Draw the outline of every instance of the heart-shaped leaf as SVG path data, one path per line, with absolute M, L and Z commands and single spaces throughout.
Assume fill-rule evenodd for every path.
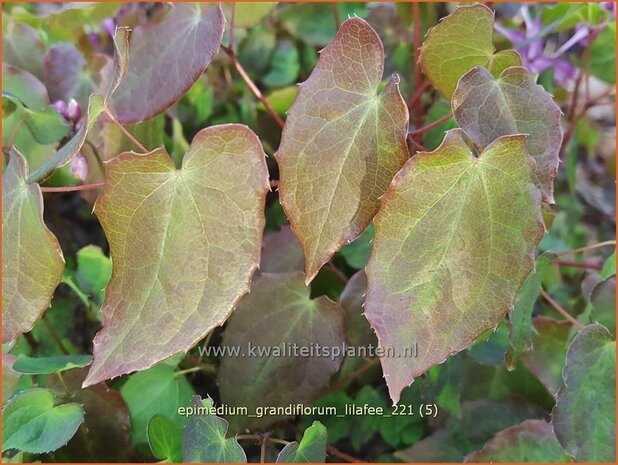
M 453 13 L 446 17 L 436 26 L 429 30 L 421 48 L 420 57 L 420 64 L 425 75 L 444 97 L 451 99 L 459 78 L 476 66 L 483 66 L 500 72 L 510 66 L 521 66 L 521 60 L 517 52 L 508 50 L 494 54 L 493 35 L 494 14 L 489 8 L 481 4 L 458 7 Z
M 251 415 L 258 406 L 285 406 L 302 402 L 309 404 L 328 383 L 330 378 L 339 368 L 342 358 L 341 353 L 323 354 L 311 353 L 310 349 L 318 345 L 330 351 L 341 350 L 344 343 L 344 315 L 341 307 L 324 296 L 311 300 L 309 289 L 304 285 L 302 271 L 289 273 L 263 274 L 255 279 L 249 295 L 243 300 L 230 319 L 224 333 L 222 344 L 230 350 L 222 357 L 219 373 L 219 383 L 223 404 L 246 407 Z M 230 417 L 233 426 L 247 426 L 264 427 L 278 420 L 281 416 L 267 415 L 260 418 Z M 280 351 L 293 344 L 298 347 L 298 352 Z M 242 357 L 230 355 L 232 350 L 241 350 Z
M 19 373 L 32 375 L 39 374 L 46 374 L 59 373 L 63 371 L 86 366 L 91 362 L 92 358 L 90 355 L 72 355 L 43 357 L 35 358 L 20 354 L 17 358 L 12 368 Z
M 526 147 L 530 155 L 536 162 L 534 179 L 542 194 L 544 201 L 553 203 L 553 180 L 556 174 L 559 162 L 559 152 L 562 141 L 562 132 L 560 124 L 561 112 L 551 95 L 534 82 L 529 72 L 524 67 L 512 67 L 506 70 L 496 79 L 484 68 L 476 67 L 460 79 L 452 99 L 453 114 L 458 124 L 479 148 L 483 149 L 500 136 L 512 134 L 527 134 Z
M 106 167 L 106 185 L 94 208 L 109 241 L 113 271 L 102 310 L 105 320 L 103 329 L 94 338 L 94 360 L 85 384 L 89 385 L 136 370 L 143 370 L 172 355 L 186 351 L 213 328 L 223 324 L 238 301 L 248 291 L 250 279 L 259 262 L 264 218 L 265 197 L 269 187 L 265 156 L 260 141 L 250 129 L 240 125 L 224 125 L 203 129 L 195 137 L 178 171 L 165 149 L 158 149 L 142 156 L 128 151 L 111 160 Z
M 485 445 L 482 449 L 467 456 L 464 461 L 478 463 L 558 463 L 571 462 L 570 458 L 562 448 L 555 435 L 551 425 L 543 420 L 527 420 L 522 423 L 499 432 L 491 439 Z
M 557 438 L 568 453 L 580 462 L 605 462 L 614 463 L 616 459 L 616 418 L 615 414 L 616 408 L 615 388 L 616 384 L 616 344 L 608 330 L 602 326 L 596 324 L 585 327 L 573 339 L 568 349 L 563 377 L 565 386 L 556 394 L 556 403 L 552 415 L 552 421 Z
M 206 409 L 204 413 L 193 414 L 183 432 L 182 446 L 184 463 L 246 463 L 247 459 L 244 451 L 235 438 L 226 438 L 228 427 L 228 421 L 210 413 L 208 409 L 214 407 L 211 399 L 201 400 L 200 396 L 194 396 L 192 404 L 193 409 Z
M 56 238 L 48 229 L 43 220 L 43 200 L 40 186 L 27 182 L 28 174 L 27 160 L 14 148 L 10 154 L 10 160 L 2 179 L 2 223 L 3 227 L 2 256 L 3 263 L 2 284 L 2 330 L 3 342 L 11 341 L 20 334 L 29 331 L 45 310 L 49 307 L 54 290 L 61 281 L 64 264 L 62 252 Z
M 84 413 L 81 406 L 75 402 L 56 406 L 53 392 L 47 389 L 35 388 L 26 391 L 16 396 L 7 404 L 3 410 L 2 441 L 2 451 L 13 449 L 31 453 L 46 453 L 57 449 L 64 445 L 73 437 L 84 418 Z
M 379 208 L 379 200 L 392 178 L 409 156 L 405 140 L 408 123 L 408 110 L 398 90 L 398 77 L 394 76 L 380 95 L 378 91 L 384 68 L 384 51 L 379 37 L 367 23 L 358 18 L 351 18 L 343 24 L 333 40 L 321 53 L 320 58 L 309 79 L 300 85 L 300 92 L 288 115 L 280 147 L 276 155 L 280 170 L 280 182 L 279 187 L 281 202 L 303 247 L 305 258 L 306 282 L 310 282 L 321 268 L 343 244 L 351 242 L 364 231 Z
M 381 362 L 392 400 L 396 403 L 402 389 L 432 366 L 441 363 L 450 355 L 467 347 L 485 330 L 495 327 L 512 305 L 517 291 L 534 266 L 535 250 L 543 232 L 538 191 L 531 182 L 531 163 L 524 146 L 526 137 L 519 135 L 500 137 L 476 158 L 466 144 L 461 131 L 456 129 L 448 132 L 443 143 L 435 152 L 416 154 L 397 175 L 382 201 L 382 207 L 374 222 L 376 226 L 373 253 L 367 266 L 368 286 L 365 313 L 376 333 L 384 353 Z
M 133 123 L 147 120 L 164 111 L 186 93 L 192 85 L 201 75 L 219 49 L 223 35 L 225 20 L 219 5 L 206 3 L 178 3 L 171 8 L 166 17 L 160 22 L 136 27 L 131 38 L 128 70 L 110 105 L 111 111 L 120 123 Z
M 312 425 L 305 430 L 303 437 L 300 443 L 294 441 L 286 445 L 279 453 L 277 459 L 277 463 L 324 463 L 326 458 L 327 434 L 327 430 L 320 422 L 314 421 Z
M 167 461 L 173 463 L 182 463 L 182 431 L 169 419 L 165 415 L 157 414 L 152 417 L 148 423 L 147 432 L 148 443 L 154 456 L 158 459 Z

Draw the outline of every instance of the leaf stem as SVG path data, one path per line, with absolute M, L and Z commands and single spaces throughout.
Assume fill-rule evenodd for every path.
M 116 119 L 108 108 L 105 108 L 104 113 L 110 118 L 112 122 L 118 126 L 118 127 L 129 140 L 143 153 L 147 153 L 150 151 L 145 147 L 119 122 Z
M 238 440 L 250 440 L 257 441 L 270 442 L 285 445 L 289 444 L 291 442 L 281 439 L 273 438 L 267 435 L 263 434 L 245 434 L 241 435 L 237 435 L 236 438 Z
M 411 135 L 409 133 L 406 140 L 414 147 L 417 152 L 428 152 L 429 150 L 421 144 L 415 140 L 413 136 L 409 136 Z
M 557 302 L 543 289 L 541 289 L 540 294 L 552 307 L 574 326 L 579 329 L 584 328 L 584 325 L 577 320 Z
M 232 63 L 243 80 L 249 89 L 260 102 L 262 103 L 269 114 L 283 130 L 285 123 L 265 98 L 256 85 L 249 76 L 238 60 L 236 54 L 229 47 L 221 46 L 221 48 L 229 57 Z
M 7 146 L 10 148 L 14 147 L 15 140 L 19 130 L 25 121 L 26 119 L 26 115 L 25 113 L 21 115 L 21 116 L 13 131 L 10 136 Z
M 616 246 L 616 240 L 609 240 L 598 243 L 589 245 L 579 248 L 565 251 L 557 253 L 556 256 L 574 255 L 578 253 L 585 252 L 591 250 L 608 246 Z
M 335 24 L 336 30 L 339 30 L 341 25 L 340 21 L 336 2 L 331 2 L 331 9 L 332 11 Z
M 428 81 L 424 81 L 421 85 L 417 87 L 414 93 L 411 97 L 408 103 L 408 107 L 410 108 L 414 106 L 418 100 L 422 97 L 423 93 L 430 87 L 430 82 Z
M 583 269 L 594 270 L 602 270 L 602 265 L 590 263 L 573 261 L 559 260 L 555 260 L 553 263 L 559 266 L 567 267 L 571 267 Z
M 235 22 L 236 4 L 234 1 L 231 5 L 230 25 L 229 28 L 229 38 L 228 42 L 230 50 L 234 51 L 235 39 Z
M 326 265 L 344 284 L 347 284 L 348 280 L 347 276 L 339 269 L 336 266 L 332 261 L 328 261 Z
M 440 118 L 433 122 L 415 130 L 408 133 L 408 136 L 413 137 L 417 135 L 421 134 L 449 120 L 453 116 L 451 111 L 448 114 Z
M 198 366 L 189 368 L 175 372 L 174 375 L 176 377 L 184 375 L 190 373 L 202 371 L 211 373 L 215 373 L 216 372 L 216 368 L 212 365 L 206 364 L 205 364 Z
M 84 184 L 74 186 L 52 187 L 41 187 L 41 192 L 58 193 L 89 190 L 101 188 L 105 186 L 105 182 L 96 182 L 98 183 Z

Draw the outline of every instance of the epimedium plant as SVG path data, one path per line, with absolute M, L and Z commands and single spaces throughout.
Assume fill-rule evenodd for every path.
M 277 5 L 180 3 L 168 8 L 130 11 L 132 30 L 124 26 L 115 9 L 100 4 L 49 12 L 49 26 L 64 30 L 81 21 L 108 21 L 111 55 L 99 53 L 87 64 L 78 50 L 56 44 L 44 57 L 33 27 L 42 18 L 17 10 L 3 40 L 3 127 L 6 164 L 3 174 L 3 342 L 11 349 L 23 339 L 31 345 L 36 322 L 43 321 L 64 354 L 40 357 L 3 353 L 3 372 L 15 392 L 3 409 L 3 449 L 29 455 L 55 452 L 54 459 L 80 460 L 76 434 L 99 434 L 129 449 L 129 441 L 143 453 L 168 462 L 247 462 L 242 440 L 259 443 L 261 462 L 320 462 L 329 453 L 342 460 L 355 459 L 332 446 L 333 438 L 351 437 L 351 448 L 358 451 L 378 431 L 402 460 L 539 461 L 615 461 L 615 323 L 601 303 L 615 273 L 615 261 L 607 260 L 584 315 L 564 320 L 532 315 L 536 299 L 543 294 L 542 277 L 557 257 L 547 252 L 537 257 L 539 244 L 554 218 L 554 184 L 563 145 L 562 112 L 517 50 L 494 47 L 494 12 L 483 4 L 458 7 L 420 38 L 419 5 L 414 6 L 414 84 L 409 101 L 403 98 L 397 73 L 385 77 L 385 45 L 369 21 L 353 16 L 323 37 L 282 13 L 289 34 L 307 35 L 312 46 L 326 45 L 293 95 L 289 112 L 277 110 L 277 94 L 266 98 L 244 68 L 235 47 L 236 29 L 257 26 Z M 276 153 L 247 126 L 230 121 L 201 128 L 188 144 L 175 114 L 178 100 L 212 98 L 200 84 L 220 50 L 282 132 Z M 111 262 L 97 247 L 80 249 L 74 266 L 66 266 L 60 243 L 44 222 L 42 191 L 95 190 L 94 211 L 109 247 Z M 416 406 L 418 414 L 388 420 L 366 417 L 355 424 L 304 414 L 299 426 L 285 422 L 299 413 L 249 416 L 219 412 L 209 395 L 199 395 L 184 374 L 198 372 L 216 376 L 222 405 L 250 408 L 313 403 L 327 405 Z M 515 370 L 522 366 L 551 400 L 551 422 L 539 406 L 490 396 L 484 401 L 466 399 L 459 393 L 470 359 Z M 87 309 L 87 318 L 103 325 L 92 341 L 92 356 L 67 349 L 45 314 L 61 281 L 71 288 Z M 368 362 L 345 354 L 288 358 L 264 354 L 246 358 L 220 351 L 218 367 L 204 362 L 215 333 L 218 347 L 359 346 L 374 344 L 384 353 Z M 110 154 L 100 168 L 104 179 L 66 188 L 46 186 L 70 166 L 77 173 L 85 150 L 101 161 L 96 144 Z M 380 362 L 389 401 L 369 384 L 351 398 L 342 388 L 373 369 Z M 290 225 L 265 235 L 267 203 L 274 187 Z M 501 415 L 465 445 L 430 454 L 496 411 Z M 422 127 L 421 101 L 434 88 L 444 113 Z M 313 292 L 324 271 L 346 282 L 341 297 Z M 438 407 L 452 414 L 445 428 L 424 438 L 424 419 Z M 64 115 L 48 105 L 52 96 L 78 98 L 87 109 L 82 119 L 67 107 Z M 359 270 L 349 279 L 334 260 L 343 251 L 345 257 L 361 254 Z M 120 446 L 115 453 L 91 442 L 88 453 L 100 460 L 128 460 Z M 263 81 L 290 85 L 289 68 L 277 61 Z M 596 15 L 583 8 L 569 13 L 594 26 L 609 21 L 600 5 Z M 278 439 L 263 431 L 280 423 L 288 426 L 301 442 Z M 276 47 L 277 60 L 292 59 L 289 40 Z M 428 150 L 420 137 L 437 130 L 440 143 Z M 74 81 L 61 78 L 67 62 L 80 71 Z M 504 348 L 496 365 L 492 360 L 492 344 Z M 37 156 L 41 146 L 55 144 L 46 157 Z M 189 405 L 195 413 L 182 417 L 177 408 Z M 98 418 L 107 407 L 117 418 Z M 14 389 L 28 376 L 32 387 Z M 602 386 L 601 400 L 590 394 Z M 172 143 L 160 143 L 164 131 Z

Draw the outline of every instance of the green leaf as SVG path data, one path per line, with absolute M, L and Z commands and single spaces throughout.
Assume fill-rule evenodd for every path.
M 35 388 L 19 394 L 9 401 L 3 410 L 2 451 L 14 449 L 30 453 L 45 453 L 58 449 L 67 443 L 73 436 L 84 419 L 84 412 L 79 404 L 75 403 L 56 405 L 53 392 L 47 389 Z
M 459 417 L 461 416 L 461 393 L 464 370 L 463 363 L 463 355 L 458 354 L 448 359 L 444 362 L 429 369 L 421 387 L 421 392 L 424 400 L 430 403 L 435 403 L 452 415 Z
M 505 70 L 496 80 L 486 69 L 477 67 L 461 78 L 452 99 L 454 117 L 459 125 L 479 148 L 483 149 L 499 137 L 512 134 L 526 134 L 526 149 L 535 161 L 534 179 L 541 192 L 544 201 L 553 203 L 553 180 L 558 169 L 560 148 L 562 143 L 561 112 L 551 96 L 540 86 L 536 84 L 527 70 L 522 67 L 515 67 Z
M 462 403 L 462 413 L 461 418 L 451 417 L 447 418 L 441 427 L 409 448 L 396 452 L 395 457 L 406 462 L 461 462 L 466 455 L 480 448 L 496 433 L 506 428 L 520 423 L 528 419 L 542 418 L 545 414 L 544 410 L 531 404 L 514 399 L 500 400 L 479 399 Z
M 112 264 L 110 259 L 105 255 L 100 247 L 92 245 L 81 248 L 77 253 L 77 271 L 76 278 L 81 289 L 88 294 L 95 295 L 101 292 L 107 285 L 110 279 L 112 271 Z
M 491 439 L 485 445 L 482 449 L 467 456 L 465 462 L 488 463 L 563 463 L 571 461 L 557 440 L 551 425 L 542 420 L 527 420 L 522 423 L 499 432 Z
M 532 341 L 533 350 L 527 352 L 522 355 L 522 360 L 524 364 L 528 369 L 547 389 L 550 394 L 555 395 L 558 390 L 563 384 L 562 377 L 562 373 L 569 337 L 571 323 L 565 320 L 557 320 L 549 317 L 541 316 L 537 316 L 532 320 L 534 329 L 534 333 Z
M 235 27 L 249 28 L 257 25 L 277 6 L 278 2 L 261 2 L 257 3 L 253 2 L 244 3 L 235 3 L 235 19 L 234 23 Z
M 286 406 L 299 403 L 309 403 L 314 400 L 340 366 L 343 354 L 333 352 L 341 349 L 344 343 L 344 315 L 341 306 L 323 296 L 311 301 L 301 271 L 287 273 L 263 274 L 254 280 L 250 294 L 244 298 L 229 320 L 223 335 L 222 345 L 229 348 L 222 358 L 218 376 L 222 402 L 227 405 L 247 407 L 250 416 L 258 406 Z M 260 418 L 230 417 L 232 425 L 263 427 L 280 419 L 282 415 L 266 415 Z M 325 354 L 309 351 L 317 345 L 334 353 Z M 237 347 L 245 356 L 234 356 L 229 353 Z M 283 350 L 293 344 L 297 346 L 297 352 Z
M 327 434 L 327 430 L 319 421 L 314 421 L 312 426 L 306 429 L 300 444 L 294 441 L 286 445 L 279 453 L 277 459 L 277 463 L 324 463 L 326 458 Z
M 496 328 L 485 331 L 472 346 L 467 349 L 467 354 L 481 365 L 503 365 L 505 361 L 505 355 L 509 347 L 508 330 L 506 323 L 501 321 Z
M 32 375 L 43 374 L 49 374 L 58 373 L 72 369 L 87 366 L 93 358 L 89 355 L 72 355 L 44 357 L 31 357 L 24 355 L 19 355 L 16 360 L 13 369 L 19 373 Z
M 49 306 L 54 292 L 62 277 L 64 261 L 61 249 L 56 238 L 47 228 L 43 220 L 43 200 L 40 186 L 28 183 L 28 169 L 27 162 L 17 150 L 13 149 L 10 153 L 10 160 L 2 178 L 2 218 L 3 230 L 2 253 L 3 261 L 2 286 L 2 330 L 3 342 L 11 341 L 21 334 L 29 331 Z
M 616 84 L 616 23 L 612 22 L 607 25 L 592 44 L 589 51 L 590 57 L 589 65 L 591 74 L 610 84 Z
M 387 420 L 379 415 L 363 415 L 352 419 L 352 431 L 349 437 L 353 447 L 356 451 L 361 451 L 366 443 L 378 432 L 382 423 Z M 379 391 L 371 386 L 364 386 L 358 393 L 354 401 L 355 406 L 362 408 L 366 406 L 383 409 L 384 412 L 388 412 L 388 408 L 385 399 L 381 396 Z
M 366 265 L 369 259 L 371 252 L 371 245 L 374 235 L 374 227 L 373 223 L 370 223 L 366 230 L 355 240 L 341 249 L 341 253 L 344 257 L 347 263 L 352 267 L 356 269 L 363 269 Z
M 377 347 L 377 340 L 373 331 L 364 315 L 364 305 L 367 283 L 365 272 L 362 270 L 352 276 L 347 283 L 341 295 L 340 302 L 346 313 L 346 339 L 350 347 Z
M 436 26 L 429 30 L 422 45 L 419 60 L 425 75 L 444 97 L 450 99 L 461 77 L 476 66 L 488 67 L 493 58 L 494 48 L 492 40 L 493 32 L 494 14 L 489 8 L 481 4 L 458 7 L 453 13 L 446 17 Z
M 556 403 L 552 415 L 552 421 L 557 438 L 568 453 L 579 462 L 616 462 L 615 423 L 616 400 L 615 396 L 616 376 L 616 344 L 608 330 L 600 325 L 590 325 L 581 330 L 573 339 L 568 349 L 563 377 L 564 385 L 556 395 Z
M 262 82 L 269 87 L 284 87 L 291 84 L 296 81 L 300 70 L 300 66 L 298 50 L 293 42 L 289 40 L 283 40 L 278 45 L 272 57 L 270 71 L 262 78 Z
M 514 369 L 522 354 L 532 349 L 533 346 L 532 341 L 534 333 L 532 322 L 532 315 L 535 303 L 540 295 L 541 287 L 541 279 L 547 268 L 551 266 L 554 255 L 550 254 L 544 254 L 536 260 L 536 269 L 527 279 L 521 288 L 518 292 L 513 308 L 509 311 L 509 325 L 510 331 L 509 336 L 510 344 L 510 348 L 506 355 L 506 363 L 509 369 Z
M 607 328 L 615 339 L 616 332 L 616 277 L 614 276 L 599 283 L 593 290 L 590 298 L 591 308 L 590 318 L 591 322 L 600 324 Z
M 147 430 L 147 437 L 152 453 L 158 460 L 162 460 L 173 463 L 182 463 L 182 432 L 173 422 L 163 415 L 157 414 L 152 417 L 148 423 Z
M 288 225 L 283 225 L 279 231 L 269 231 L 265 234 L 260 266 L 260 271 L 266 273 L 279 273 L 293 271 L 302 271 L 304 267 L 304 262 L 302 250 L 297 239 Z
M 85 385 L 146 368 L 178 352 L 185 352 L 213 328 L 222 324 L 240 299 L 248 290 L 250 279 L 259 262 L 264 216 L 265 197 L 269 187 L 265 156 L 260 141 L 250 129 L 239 124 L 204 128 L 195 137 L 179 171 L 164 148 L 142 155 L 126 152 L 106 164 L 106 185 L 94 208 L 108 239 L 113 266 L 112 278 L 106 289 L 106 300 L 102 308 L 106 323 L 94 340 L 94 360 Z M 147 334 L 157 334 L 156 341 L 151 338 Z
M 606 259 L 604 263 L 601 271 L 599 277 L 600 280 L 605 280 L 610 277 L 616 274 L 616 250 Z
M 195 393 L 194 389 L 184 376 L 177 375 L 173 367 L 162 363 L 151 368 L 131 375 L 126 383 L 120 388 L 120 392 L 129 409 L 132 427 L 131 439 L 133 444 L 147 443 L 148 422 L 156 414 L 165 415 L 178 428 L 184 427 L 188 419 L 178 414 L 178 408 L 189 405 L 192 397 Z
M 21 101 L 10 94 L 3 94 L 3 105 L 6 98 L 16 105 L 15 111 L 27 126 L 35 140 L 42 144 L 50 144 L 58 141 L 69 133 L 69 127 L 62 116 L 53 107 L 47 107 L 39 109 L 31 109 L 24 106 Z
M 535 251 L 543 232 L 538 191 L 532 186 L 530 160 L 524 148 L 525 138 L 517 135 L 498 138 L 477 159 L 466 144 L 461 131 L 456 129 L 448 132 L 442 145 L 434 152 L 416 154 L 397 175 L 382 200 L 382 207 L 375 220 L 376 230 L 371 258 L 367 267 L 368 285 L 365 313 L 376 333 L 383 351 L 401 355 L 380 358 L 392 400 L 396 403 L 402 389 L 432 366 L 441 363 L 451 354 L 466 348 L 485 330 L 495 327 L 512 305 L 517 291 L 534 267 Z M 405 357 L 405 352 L 415 348 L 415 357 Z
M 235 438 L 226 438 L 228 427 L 228 421 L 207 412 L 206 414 L 193 414 L 183 431 L 182 444 L 183 463 L 246 463 L 247 459 L 244 451 Z M 208 409 L 214 405 L 210 399 L 201 400 L 200 396 L 194 396 L 192 404 L 193 409 L 203 408 Z
M 122 123 L 135 123 L 149 119 L 166 110 L 188 91 L 195 81 L 200 77 L 219 49 L 223 35 L 225 19 L 219 5 L 204 3 L 181 3 L 171 8 L 164 19 L 160 23 L 137 26 L 132 33 L 126 76 L 114 94 L 110 107 L 117 120 Z
M 40 79 L 44 78 L 44 59 L 45 47 L 38 32 L 36 30 L 25 24 L 11 20 L 5 26 L 3 23 L 2 46 L 2 62 L 28 72 Z
M 297 97 L 298 93 L 298 86 L 294 85 L 274 90 L 265 95 L 265 99 L 280 116 L 285 116 L 292 105 Z M 260 102 L 258 105 L 258 109 L 265 111 L 264 105 Z
M 310 405 L 318 412 L 314 415 L 304 415 L 299 422 L 299 427 L 304 428 L 310 427 L 313 422 L 317 421 L 324 425 L 328 432 L 328 437 L 329 443 L 335 443 L 344 438 L 348 437 L 352 428 L 353 418 L 349 417 L 340 418 L 327 414 L 327 408 L 334 408 L 339 412 L 345 412 L 346 405 L 350 405 L 354 403 L 353 399 L 342 390 L 336 390 L 320 397 Z M 325 412 L 321 416 L 319 412 Z
M 127 70 L 129 28 L 117 28 L 114 38 L 114 59 L 110 69 L 105 73 L 106 77 L 102 84 L 100 92 L 90 95 L 86 117 L 80 128 L 73 137 L 54 154 L 49 157 L 29 175 L 30 182 L 36 182 L 46 178 L 56 169 L 67 164 L 78 155 L 86 140 L 88 133 L 92 128 L 100 115 L 106 110 L 109 99 L 123 79 Z
M 354 240 L 364 231 L 379 208 L 379 198 L 386 190 L 390 181 L 409 156 L 405 140 L 408 121 L 407 108 L 398 90 L 398 77 L 394 76 L 381 94 L 377 94 L 383 72 L 384 60 L 383 47 L 375 31 L 360 18 L 351 18 L 344 23 L 330 45 L 321 52 L 320 58 L 309 79 L 301 85 L 298 97 L 289 112 L 279 149 L 276 156 L 280 171 L 279 191 L 281 202 L 303 247 L 305 258 L 306 282 L 311 282 L 321 268 L 341 246 Z M 315 181 L 319 179 L 320 189 L 308 189 Z

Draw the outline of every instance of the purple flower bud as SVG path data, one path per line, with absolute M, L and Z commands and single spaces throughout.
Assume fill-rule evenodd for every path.
M 86 159 L 80 153 L 77 157 L 72 160 L 70 167 L 70 171 L 72 175 L 78 178 L 83 181 L 85 181 L 87 177 L 88 173 L 88 164 Z
M 75 99 L 71 98 L 68 103 L 66 115 L 69 120 L 75 122 L 79 121 L 81 117 L 81 109 L 79 104 Z
M 101 22 L 101 27 L 105 33 L 109 35 L 110 37 L 114 37 L 115 33 L 116 26 L 116 22 L 114 18 L 107 18 Z
M 87 38 L 90 44 L 94 47 L 98 47 L 100 44 L 100 38 L 98 34 L 93 32 L 87 34 Z
M 56 100 L 51 106 L 61 115 L 66 119 L 68 119 L 67 112 L 67 105 L 64 101 L 60 100 Z

